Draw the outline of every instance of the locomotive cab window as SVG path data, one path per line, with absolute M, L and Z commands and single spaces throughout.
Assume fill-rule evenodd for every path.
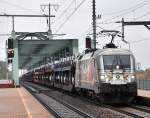
M 104 69 L 107 70 L 118 69 L 116 68 L 121 69 L 127 70 L 131 69 L 130 55 L 103 55 L 103 57 Z

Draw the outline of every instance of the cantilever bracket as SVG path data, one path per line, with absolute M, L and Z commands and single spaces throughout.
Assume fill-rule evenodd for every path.
M 148 25 L 144 24 L 145 27 L 149 30 L 150 30 L 150 27 Z

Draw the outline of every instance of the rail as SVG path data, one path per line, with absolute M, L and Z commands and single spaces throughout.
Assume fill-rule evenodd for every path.
M 56 97 L 50 96 L 52 95 L 47 94 L 47 90 L 46 92 L 41 90 L 39 87 L 32 86 L 32 84 L 26 85 L 28 84 L 22 84 L 26 89 L 32 92 L 32 93 L 31 94 L 34 96 L 36 96 L 34 97 L 40 101 L 40 104 L 41 102 L 43 106 L 44 105 L 51 113 L 52 111 L 52 113 L 56 118 L 60 118 L 62 117 L 58 115 L 57 111 L 55 111 L 48 106 L 47 104 L 43 103 L 43 101 L 38 98 L 38 97 L 33 94 L 32 94 L 33 92 L 34 94 L 36 89 L 36 91 L 40 91 L 40 93 L 42 93 L 47 96 L 53 99 L 61 104 L 65 106 L 76 113 L 80 115 L 84 118 L 93 118 L 95 117 L 91 116 L 84 112 L 80 110 L 65 102 L 55 98 Z
M 27 89 L 40 103 L 46 108 L 49 112 L 50 113 L 56 118 L 62 118 L 57 112 L 56 110 L 55 112 L 55 110 L 51 108 L 40 99 L 34 94 L 37 93 L 37 91 L 40 91 L 32 87 L 22 83 L 20 84 Z M 39 93 L 40 92 L 38 92 L 38 93 Z

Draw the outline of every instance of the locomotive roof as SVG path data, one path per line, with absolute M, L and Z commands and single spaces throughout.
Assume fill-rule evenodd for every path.
M 106 48 L 104 49 L 99 49 L 94 52 L 87 53 L 82 55 L 77 58 L 80 60 L 84 60 L 92 58 L 90 57 L 95 57 L 99 55 L 110 55 L 119 54 L 123 54 L 128 55 L 126 54 L 130 55 L 128 54 L 133 55 L 131 51 L 126 49 L 120 48 Z
M 131 54 L 132 56 L 132 52 L 130 50 L 121 48 L 107 48 L 105 49 L 97 50 L 95 53 L 95 55 L 105 55 L 103 54 L 107 55 L 108 53 L 108 55 L 115 54 Z

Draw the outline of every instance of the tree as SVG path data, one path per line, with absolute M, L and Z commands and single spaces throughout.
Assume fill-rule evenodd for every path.
M 6 79 L 7 68 L 6 67 L 6 62 L 2 61 L 0 61 L 0 79 Z

